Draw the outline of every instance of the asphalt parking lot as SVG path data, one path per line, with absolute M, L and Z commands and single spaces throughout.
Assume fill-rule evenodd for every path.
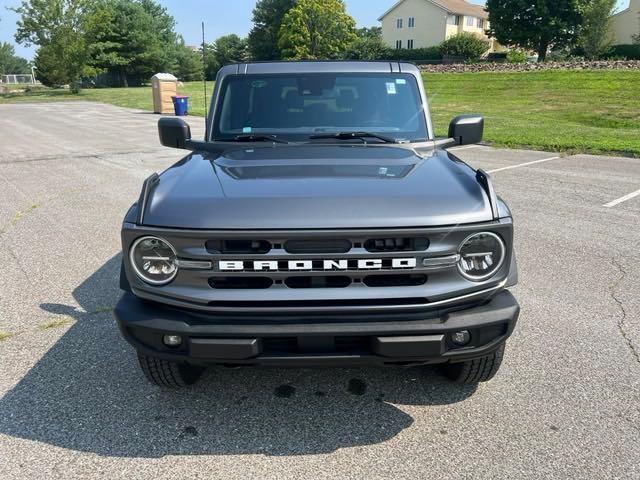
M 522 306 L 522 315 L 498 377 L 476 390 L 449 384 L 433 369 L 210 370 L 203 382 L 187 391 L 163 392 L 147 383 L 136 365 L 134 351 L 119 337 L 111 312 L 118 298 L 119 226 L 125 212 L 137 196 L 143 179 L 180 159 L 183 153 L 158 146 L 155 115 L 111 106 L 79 103 L 0 105 L 0 339 L 0 478 L 341 478 L 595 478 L 640 478 L 640 196 L 629 195 L 640 189 L 640 160 L 495 149 L 482 146 L 458 149 L 457 154 L 472 165 L 492 172 L 498 193 L 509 203 L 516 221 L 516 245 L 520 267 L 520 284 L 514 291 Z M 195 137 L 202 136 L 202 119 L 190 119 Z

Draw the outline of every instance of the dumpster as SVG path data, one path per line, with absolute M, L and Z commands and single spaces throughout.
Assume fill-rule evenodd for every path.
M 165 73 L 158 73 L 152 77 L 152 85 L 154 108 L 155 113 L 174 113 L 174 105 L 172 99 L 172 97 L 177 95 L 177 78 L 171 74 Z
M 172 97 L 174 107 L 174 111 L 176 116 L 183 116 L 188 115 L 188 101 L 189 97 L 182 95 L 176 95 Z

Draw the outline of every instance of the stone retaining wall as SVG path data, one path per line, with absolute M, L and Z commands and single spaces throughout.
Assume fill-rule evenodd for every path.
M 513 64 L 507 63 L 493 63 L 434 65 L 421 65 L 420 69 L 425 72 L 432 73 L 456 73 L 479 72 L 522 72 L 537 71 L 560 70 L 635 70 L 640 72 L 640 60 L 634 60 L 632 61 L 575 61 Z

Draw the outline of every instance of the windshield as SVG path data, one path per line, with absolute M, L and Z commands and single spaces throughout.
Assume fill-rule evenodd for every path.
M 237 75 L 227 77 L 221 87 L 217 113 L 214 119 L 213 134 L 216 140 L 233 138 L 242 135 L 272 135 L 288 141 L 307 141 L 312 135 L 348 132 L 364 132 L 382 134 L 398 141 L 427 141 L 428 135 L 419 89 L 415 77 L 408 74 L 378 74 L 374 73 L 354 74 L 321 73 L 317 74 Z

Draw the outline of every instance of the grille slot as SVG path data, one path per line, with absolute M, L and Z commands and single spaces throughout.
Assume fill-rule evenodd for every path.
M 238 254 L 265 254 L 271 251 L 272 247 L 271 243 L 265 240 L 208 240 L 205 245 L 206 248 L 209 253 Z
M 219 289 L 267 289 L 271 287 L 274 282 L 271 278 L 265 277 L 215 277 L 209 279 L 209 284 L 212 288 Z
M 430 243 L 427 238 L 417 238 L 409 237 L 401 238 L 380 238 L 367 240 L 364 244 L 365 249 L 370 252 L 391 252 L 414 251 L 423 251 L 427 249 Z
M 424 285 L 427 281 L 427 275 L 376 275 L 374 276 L 369 276 L 364 278 L 363 283 L 369 287 L 392 287 L 415 286 Z
M 289 240 L 284 245 L 284 249 L 289 253 L 296 254 L 315 253 L 319 254 L 330 253 L 346 253 L 350 251 L 352 247 L 351 241 L 338 239 L 329 239 L 325 240 L 319 239 L 300 239 L 298 240 Z
M 286 287 L 297 289 L 318 288 L 345 288 L 351 285 L 352 281 L 349 277 L 343 276 L 303 276 L 299 277 L 290 277 L 285 280 Z

